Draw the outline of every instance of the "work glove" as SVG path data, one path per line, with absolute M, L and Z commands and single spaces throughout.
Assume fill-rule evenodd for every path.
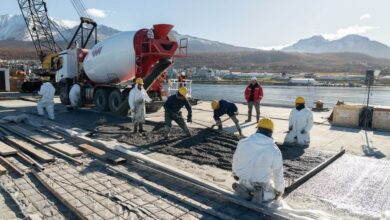
M 192 123 L 192 119 L 191 118 L 187 118 L 187 122 L 190 123 Z
M 233 174 L 233 178 L 237 181 L 239 181 L 239 177 L 234 173 Z
M 301 131 L 301 134 L 305 134 L 306 132 L 303 128 Z

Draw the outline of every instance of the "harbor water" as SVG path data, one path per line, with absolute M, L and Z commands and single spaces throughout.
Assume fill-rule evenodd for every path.
M 287 106 L 294 105 L 295 96 L 304 96 L 307 104 L 310 107 L 314 106 L 314 102 L 321 99 L 327 107 L 331 107 L 335 105 L 339 99 L 345 102 L 361 104 L 366 104 L 368 91 L 367 87 L 329 87 L 307 86 L 263 86 L 264 96 L 262 103 L 264 104 L 280 106 Z M 225 99 L 234 102 L 245 102 L 244 95 L 245 85 L 224 85 L 202 84 L 192 84 L 192 95 L 194 98 L 198 98 L 202 100 Z M 390 106 L 390 87 L 373 87 L 370 96 L 370 104 L 375 105 Z

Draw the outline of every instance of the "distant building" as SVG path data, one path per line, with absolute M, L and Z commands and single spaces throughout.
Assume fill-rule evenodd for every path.
M 288 84 L 293 85 L 314 85 L 316 84 L 316 80 L 312 78 L 290 78 L 288 82 Z

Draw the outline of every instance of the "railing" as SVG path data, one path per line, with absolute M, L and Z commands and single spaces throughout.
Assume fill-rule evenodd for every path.
M 184 82 L 180 82 L 176 79 L 169 79 L 168 82 L 168 95 L 176 94 L 177 93 L 179 88 L 182 86 L 186 87 L 188 91 L 188 96 L 191 97 L 192 97 L 192 80 L 185 80 Z

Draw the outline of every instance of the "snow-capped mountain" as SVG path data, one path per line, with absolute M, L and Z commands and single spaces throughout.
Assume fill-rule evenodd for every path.
M 5 14 L 7 15 L 0 15 L 0 40 L 11 40 L 9 39 L 20 40 L 25 41 L 30 39 L 30 36 L 26 27 L 25 21 L 21 15 L 11 15 Z
M 27 41 L 31 41 L 31 39 L 23 17 L 22 15 L 11 15 L 5 14 L 7 15 L 0 15 L 0 40 L 12 40 Z M 76 30 L 79 23 L 76 21 L 66 20 L 62 20 L 51 18 L 51 19 L 57 26 L 66 39 L 71 39 Z M 98 25 L 98 39 L 104 39 L 114 34 L 119 32 L 119 31 L 109 27 L 102 25 Z M 61 42 L 63 38 L 59 34 L 56 28 L 52 27 L 52 31 L 55 38 Z
M 235 46 L 223 43 L 216 41 L 212 41 L 205 39 L 200 38 L 187 35 L 182 35 L 175 31 L 173 31 L 173 34 L 177 39 L 186 38 L 188 39 L 188 53 L 205 52 L 225 52 L 248 51 L 255 51 L 256 49 Z M 0 41 L 8 40 L 21 41 L 31 41 L 29 33 L 22 15 L 0 15 Z M 76 30 L 79 24 L 77 21 L 63 20 L 59 20 L 54 18 L 50 18 L 55 22 L 66 39 L 71 39 Z M 98 25 L 98 39 L 102 40 L 120 31 L 110 27 L 102 25 Z M 59 41 L 63 41 L 63 39 L 58 33 L 55 28 L 51 28 L 55 38 Z
M 282 51 L 291 52 L 316 53 L 325 53 L 346 52 L 361 53 L 376 57 L 386 58 L 390 58 L 390 47 L 384 44 L 377 41 L 373 41 L 366 37 L 358 35 L 348 35 L 340 39 L 331 41 L 321 36 L 314 36 L 310 38 L 301 40 L 291 46 L 283 48 Z

